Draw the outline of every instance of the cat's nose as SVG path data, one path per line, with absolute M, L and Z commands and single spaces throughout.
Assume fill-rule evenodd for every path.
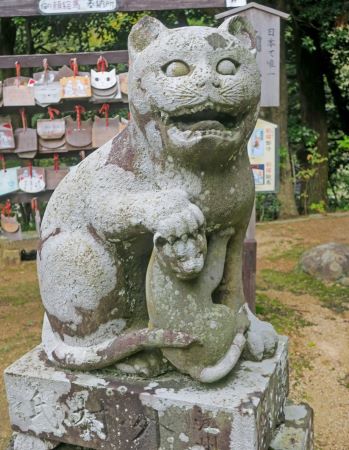
M 213 81 L 212 79 L 212 84 L 215 88 L 219 88 L 221 85 L 221 81 L 218 79 L 214 79 Z
M 206 85 L 206 80 L 202 79 L 196 82 L 197 87 L 202 88 Z
M 210 80 L 201 80 L 196 83 L 197 85 L 197 87 L 202 88 L 206 85 L 208 85 L 210 84 Z M 219 88 L 221 85 L 221 81 L 218 79 L 213 79 L 212 81 L 211 79 L 211 83 L 215 88 Z

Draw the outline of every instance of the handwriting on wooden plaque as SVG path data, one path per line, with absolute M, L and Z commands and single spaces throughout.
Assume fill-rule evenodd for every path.
M 113 11 L 117 9 L 117 0 L 39 0 L 39 9 L 42 14 L 65 14 L 83 13 L 100 12 L 104 12 Z

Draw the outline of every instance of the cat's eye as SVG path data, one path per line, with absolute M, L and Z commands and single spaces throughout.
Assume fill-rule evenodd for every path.
M 99 81 L 99 78 L 97 77 L 96 76 L 95 81 Z
M 107 77 L 106 80 L 109 81 L 110 81 L 110 77 Z
M 218 63 L 216 68 L 217 72 L 223 75 L 235 75 L 239 66 L 239 64 L 229 59 L 223 59 Z
M 188 75 L 190 72 L 190 68 L 185 62 L 177 60 L 169 63 L 165 65 L 162 69 L 167 76 L 172 77 L 179 77 Z

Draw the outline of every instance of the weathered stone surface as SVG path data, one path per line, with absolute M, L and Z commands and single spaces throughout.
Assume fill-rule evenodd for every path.
M 5 380 L 9 403 L 10 417 L 14 430 L 45 439 L 94 449 L 117 450 L 183 450 L 187 449 L 252 450 L 264 450 L 268 448 L 276 427 L 283 421 L 283 414 L 288 388 L 287 353 L 287 338 L 280 338 L 278 349 L 274 357 L 261 362 L 241 361 L 236 370 L 223 380 L 210 386 L 205 386 L 177 373 L 167 374 L 150 381 L 124 375 L 115 375 L 112 370 L 95 373 L 73 372 L 56 368 L 43 360 L 41 345 L 26 355 L 6 370 Z
M 302 270 L 318 279 L 329 282 L 338 282 L 346 286 L 349 286 L 349 246 L 344 244 L 332 243 L 328 243 L 313 248 L 302 255 L 300 263 Z
M 83 161 L 63 179 L 51 197 L 42 222 L 42 234 L 38 262 L 41 297 L 46 311 L 43 330 L 44 349 L 50 361 L 60 367 L 79 370 L 100 369 L 120 362 L 119 369 L 129 373 L 151 373 L 149 350 L 158 349 L 152 353 L 152 359 L 167 357 L 178 370 L 206 383 L 223 378 L 235 365 L 246 344 L 249 356 L 257 361 L 274 353 L 278 338 L 272 327 L 251 316 L 244 304 L 242 281 L 242 247 L 255 196 L 253 180 L 246 145 L 257 119 L 260 99 L 260 76 L 255 58 L 255 34 L 251 25 L 241 17 L 230 18 L 217 28 L 197 26 L 169 29 L 155 18 L 144 17 L 132 28 L 129 38 L 130 69 L 129 74 L 129 101 L 131 118 L 126 129 Z
M 313 412 L 309 405 L 305 404 L 296 405 L 290 402 L 288 402 L 285 408 L 285 422 L 278 428 L 270 446 L 270 450 L 313 450 Z

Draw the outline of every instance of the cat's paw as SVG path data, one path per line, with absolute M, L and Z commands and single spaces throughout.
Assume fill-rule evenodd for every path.
M 159 261 L 165 266 L 175 273 L 178 278 L 183 279 L 192 279 L 199 275 L 204 266 L 207 250 L 207 245 L 205 233 L 202 229 L 196 236 L 186 234 L 177 239 L 173 242 L 166 241 L 162 239 L 157 241 L 155 245 Z
M 246 359 L 254 361 L 260 361 L 266 358 L 272 357 L 275 353 L 278 343 L 278 336 L 272 325 L 268 322 L 262 321 L 255 316 L 247 307 L 248 311 L 248 317 L 250 321 L 250 325 L 246 333 L 246 343 L 243 356 Z
M 204 266 L 207 250 L 207 245 L 204 227 L 204 217 L 199 208 L 191 204 L 179 214 L 163 220 L 159 225 L 158 230 L 154 237 L 154 244 L 159 260 L 163 266 L 168 268 L 175 273 L 178 278 L 185 279 L 192 279 L 199 275 Z
M 182 209 L 160 220 L 156 228 L 156 231 L 154 237 L 154 243 L 155 245 L 162 240 L 172 243 L 177 239 L 181 239 L 182 236 L 187 235 L 192 235 L 196 236 L 201 228 L 203 228 L 205 220 L 204 216 L 200 209 L 195 205 L 189 202 L 183 209 Z

